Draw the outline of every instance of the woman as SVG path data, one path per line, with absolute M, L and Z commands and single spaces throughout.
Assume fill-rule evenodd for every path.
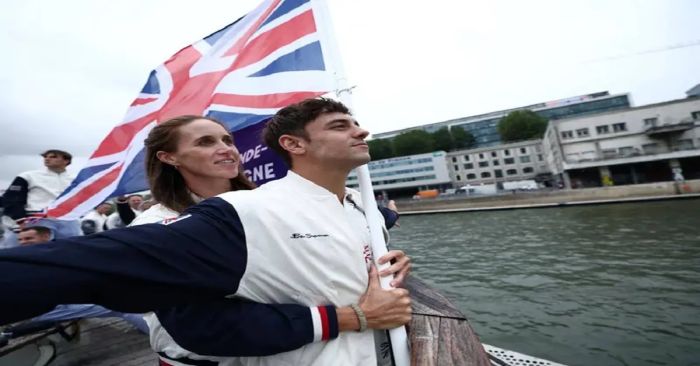
M 146 168 L 153 199 L 158 203 L 135 218 L 131 225 L 135 225 L 165 221 L 178 217 L 181 212 L 202 200 L 228 191 L 254 189 L 255 185 L 246 178 L 232 137 L 221 123 L 211 118 L 196 116 L 179 116 L 156 126 L 145 141 L 146 153 Z M 299 321 L 296 314 L 307 314 L 309 307 L 294 305 L 267 305 L 235 300 L 223 300 L 219 303 L 183 306 L 158 312 L 159 316 L 149 315 L 147 319 L 151 333 L 151 345 L 161 356 L 161 362 L 167 364 L 171 361 L 187 364 L 192 351 L 201 354 L 214 354 L 220 349 L 215 346 L 226 343 L 227 353 L 215 356 L 237 356 L 266 355 L 295 349 L 311 341 L 295 341 L 282 345 L 270 345 L 269 351 L 257 352 L 250 350 L 267 341 L 264 330 L 250 331 L 235 333 L 234 329 L 246 329 L 244 322 L 250 322 L 252 327 L 265 328 L 269 323 L 270 332 L 288 332 L 290 340 L 298 339 L 294 323 Z M 396 273 L 395 284 L 400 284 L 410 270 L 410 260 L 400 251 L 392 251 L 382 258 L 381 262 L 395 261 L 386 273 Z M 254 311 L 258 314 L 268 312 L 272 322 L 253 324 L 256 320 L 245 315 Z M 175 341 L 188 349 L 175 346 L 172 338 L 161 324 L 161 320 L 168 329 L 187 329 Z M 340 318 L 341 313 L 354 315 L 353 309 L 337 309 Z M 200 339 L 213 335 L 218 335 L 204 342 Z M 286 311 L 289 318 L 279 316 Z M 393 214 L 385 210 L 385 216 Z M 261 336 L 254 338 L 253 333 Z M 281 319 L 275 324 L 274 319 Z

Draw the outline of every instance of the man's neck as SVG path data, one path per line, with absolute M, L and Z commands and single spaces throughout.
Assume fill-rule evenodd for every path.
M 344 201 L 345 195 L 345 185 L 349 170 L 336 168 L 327 169 L 316 166 L 294 166 L 291 170 L 306 179 L 324 188 L 336 195 L 341 203 Z
M 55 173 L 60 174 L 65 172 L 66 170 L 65 166 L 60 168 L 46 168 L 49 170 Z

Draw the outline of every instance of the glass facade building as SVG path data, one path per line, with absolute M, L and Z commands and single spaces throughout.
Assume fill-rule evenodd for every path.
M 600 92 L 569 98 L 536 104 L 528 106 L 499 111 L 420 126 L 412 128 L 376 134 L 372 137 L 376 139 L 390 138 L 407 131 L 418 129 L 422 129 L 428 132 L 434 132 L 443 127 L 460 127 L 472 134 L 475 138 L 477 148 L 497 145 L 501 143 L 500 136 L 497 130 L 497 126 L 501 119 L 513 111 L 528 109 L 549 120 L 554 120 L 566 118 L 583 116 L 597 113 L 629 108 L 630 102 L 628 94 L 611 95 L 607 92 Z

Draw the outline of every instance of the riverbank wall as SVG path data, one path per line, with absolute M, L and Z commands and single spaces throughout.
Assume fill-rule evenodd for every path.
M 603 204 L 671 199 L 681 199 L 700 198 L 700 180 L 690 180 L 679 184 L 675 182 L 662 182 L 645 184 L 562 190 L 553 190 L 526 192 L 505 193 L 489 196 L 467 196 L 459 195 L 439 197 L 433 199 L 411 200 L 397 200 L 397 205 L 402 215 L 454 212 L 460 212 L 528 208 L 539 208 L 574 205 Z

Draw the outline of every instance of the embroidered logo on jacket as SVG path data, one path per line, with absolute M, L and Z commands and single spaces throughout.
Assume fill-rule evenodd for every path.
M 296 233 L 292 233 L 290 237 L 292 239 L 311 238 L 323 237 L 327 237 L 330 235 L 326 234 L 312 234 L 308 233 L 304 234 Z
M 191 217 L 191 214 L 187 214 L 187 215 L 171 218 L 166 219 L 161 222 L 161 224 L 165 225 L 169 225 L 184 219 Z

